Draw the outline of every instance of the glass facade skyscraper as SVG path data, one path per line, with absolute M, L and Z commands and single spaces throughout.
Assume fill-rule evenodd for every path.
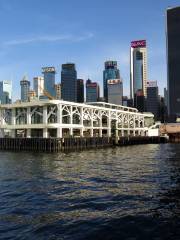
M 77 102 L 82 103 L 84 102 L 84 80 L 82 79 L 77 79 Z
M 180 7 L 174 7 L 176 8 L 171 8 L 167 9 L 166 19 L 167 23 L 166 23 L 167 55 L 167 74 L 168 106 L 168 110 L 169 120 L 171 121 L 175 121 L 177 117 L 178 119 L 180 116 Z
M 28 95 L 30 88 L 30 81 L 28 81 L 27 76 L 24 76 L 22 80 L 20 81 L 21 89 L 21 101 L 23 102 L 27 102 L 28 100 Z
M 43 69 L 42 67 L 42 72 L 44 76 L 44 91 L 51 95 L 51 96 L 55 98 L 56 97 L 55 86 L 55 76 L 56 72 L 54 67 L 44 67 Z
M 142 90 L 143 88 L 143 73 L 142 75 L 143 71 L 143 54 L 139 51 L 138 50 L 135 54 L 134 69 L 134 75 L 136 79 L 136 81 L 134 81 L 134 91 L 135 93 L 139 90 Z
M 140 111 L 145 111 L 145 103 L 147 95 L 147 55 L 146 40 L 139 40 L 137 41 L 133 41 L 131 42 L 130 59 L 130 96 L 132 100 L 133 104 L 133 106 L 137 108 Z
M 159 119 L 160 102 L 158 90 L 157 81 L 148 81 L 147 84 L 147 103 L 146 101 L 147 112 L 150 112 L 154 114 L 154 117 L 156 121 Z
M 117 67 L 117 61 L 106 61 L 105 64 L 105 68 L 103 72 L 103 80 L 104 96 L 105 99 L 108 103 L 108 80 L 119 79 L 120 79 L 120 73 L 118 68 Z
M 1 81 L 0 84 L 0 103 L 3 104 L 8 104 L 12 102 L 12 82 L 10 81 Z
M 68 63 L 66 64 L 62 64 L 61 79 L 62 98 L 62 99 L 66 101 L 77 102 L 77 74 L 75 66 L 76 65 L 72 63 Z

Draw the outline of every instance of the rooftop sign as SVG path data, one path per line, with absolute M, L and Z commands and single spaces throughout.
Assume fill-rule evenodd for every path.
M 147 81 L 147 87 L 157 87 L 157 81 Z
M 134 48 L 146 47 L 146 40 L 139 40 L 137 41 L 132 41 L 131 43 L 131 47 Z
M 108 80 L 107 83 L 113 85 L 122 83 L 121 82 L 121 80 L 119 79 L 110 79 L 112 80 Z
M 55 72 L 55 67 L 43 67 L 42 70 L 43 73 L 47 72 L 45 73 L 50 72 Z
M 95 88 L 98 86 L 96 82 L 90 82 L 92 83 L 88 83 L 87 82 L 86 87 L 89 87 L 92 88 L 90 87 Z

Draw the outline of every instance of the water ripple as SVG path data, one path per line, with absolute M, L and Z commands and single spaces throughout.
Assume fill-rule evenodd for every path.
M 66 239 L 80 240 L 85 239 L 166 239 L 180 239 L 180 149 L 178 144 L 165 144 L 163 145 L 146 145 L 125 147 L 109 149 L 99 149 L 73 153 L 45 154 L 1 152 L 0 160 L 0 239 Z

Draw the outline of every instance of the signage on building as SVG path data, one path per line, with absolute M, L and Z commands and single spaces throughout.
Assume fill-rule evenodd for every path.
M 146 40 L 139 40 L 137 41 L 132 41 L 131 44 L 132 49 L 133 48 L 146 47 Z
M 113 84 L 117 84 L 121 83 L 121 80 L 119 79 L 111 79 L 107 81 L 107 83 L 113 85 Z
M 105 64 L 106 67 L 111 66 L 112 67 L 113 66 L 117 66 L 117 61 L 106 61 Z
M 86 87 L 92 87 L 96 88 L 97 87 L 97 83 L 95 82 L 91 82 L 93 83 L 88 83 L 87 82 Z
M 157 87 L 157 81 L 147 81 L 147 87 Z
M 45 73 L 50 72 L 55 72 L 55 67 L 43 67 L 42 69 L 43 73 L 47 72 Z

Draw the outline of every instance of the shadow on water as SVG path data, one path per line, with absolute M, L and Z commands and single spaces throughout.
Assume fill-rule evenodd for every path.
M 8 153 L 2 152 L 0 156 L 0 239 L 97 239 L 180 239 L 180 150 L 179 145 L 167 144 L 161 145 L 146 145 L 125 147 L 109 149 L 99 149 L 73 153 L 51 154 L 15 153 Z

